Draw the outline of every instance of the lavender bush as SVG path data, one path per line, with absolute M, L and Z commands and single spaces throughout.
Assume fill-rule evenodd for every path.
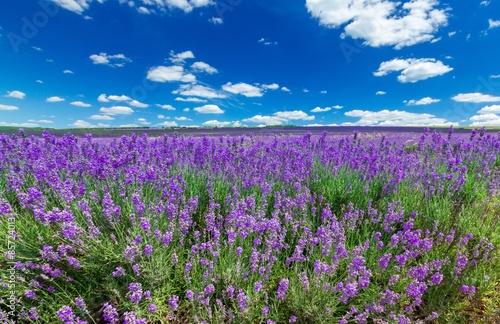
M 67 135 L 58 139 L 46 132 L 40 137 L 0 135 L 0 226 L 2 254 L 0 258 L 0 319 L 6 322 L 59 323 L 419 323 L 466 321 L 479 312 L 483 319 L 494 319 L 498 313 L 500 270 L 497 247 L 500 243 L 499 208 L 500 137 L 479 130 L 466 137 L 431 133 L 426 129 L 421 137 L 354 135 L 254 136 L 193 137 L 167 136 L 156 138 L 129 136 L 104 141 Z

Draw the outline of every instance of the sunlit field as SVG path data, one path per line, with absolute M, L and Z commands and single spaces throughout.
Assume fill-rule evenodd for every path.
M 58 138 L 45 131 L 42 136 L 0 135 L 0 323 L 440 323 L 500 323 L 500 299 L 500 136 L 497 131 L 473 130 L 465 135 L 450 131 L 392 134 L 369 133 L 280 135 L 186 136 L 176 134 L 157 137 L 136 135 L 102 139 L 69 135 Z

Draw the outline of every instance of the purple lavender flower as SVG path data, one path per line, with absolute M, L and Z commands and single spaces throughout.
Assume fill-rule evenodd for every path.
M 289 319 L 289 323 L 295 323 L 297 321 L 297 317 L 293 315 L 291 315 Z
M 119 319 L 119 316 L 117 311 L 113 306 L 108 303 L 105 303 L 104 305 L 103 314 L 103 318 L 106 322 L 111 323 L 118 323 Z
M 178 307 L 179 297 L 175 295 L 172 295 L 168 300 L 169 306 L 172 311 L 175 311 Z
M 154 313 L 156 311 L 157 307 L 155 304 L 150 304 L 148 308 L 148 312 L 150 313 Z
M 136 283 L 132 282 L 134 283 L 130 283 L 129 288 L 129 292 L 127 293 L 127 297 L 134 303 L 139 303 L 142 298 L 142 293 L 143 293 L 142 289 L 142 285 L 140 283 Z
M 186 293 L 186 299 L 190 300 L 191 302 L 194 298 L 194 292 L 191 290 L 187 290 Z
M 147 257 L 151 257 L 151 255 L 153 251 L 153 246 L 149 244 L 145 246 L 144 251 L 144 252 Z
M 33 308 L 30 308 L 28 312 L 29 316 L 29 318 L 33 320 L 37 320 L 39 319 L 39 315 L 37 311 L 36 307 L 31 307 Z
M 120 267 L 116 267 L 115 271 L 113 271 L 112 276 L 115 277 L 119 277 L 125 275 L 125 271 L 124 268 Z
M 285 299 L 287 290 L 288 290 L 289 280 L 286 278 L 282 278 L 280 281 L 277 291 L 276 296 L 277 299 L 281 299 L 281 300 Z
M 243 290 L 239 289 L 237 297 L 238 305 L 240 312 L 245 312 L 248 310 L 247 306 L 248 298 L 245 294 Z

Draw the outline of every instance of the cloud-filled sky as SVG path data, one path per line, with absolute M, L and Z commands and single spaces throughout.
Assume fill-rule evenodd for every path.
M 436 0 L 395 1 L 391 0 L 273 0 L 5 0 L 0 4 L 0 126 L 69 128 L 146 126 L 153 127 L 196 126 L 330 125 L 500 125 L 500 1 L 479 0 L 447 2 Z

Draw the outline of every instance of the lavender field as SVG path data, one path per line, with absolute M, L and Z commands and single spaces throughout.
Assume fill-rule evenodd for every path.
M 0 136 L 0 323 L 430 323 L 499 323 L 500 315 L 500 133 L 482 129 L 456 135 L 451 127 L 448 132 L 382 133 L 246 134 L 215 136 L 189 136 L 174 134 L 160 136 L 134 135 L 111 138 L 76 137 L 69 134 L 57 137 L 47 132 L 35 137 L 20 133 Z

